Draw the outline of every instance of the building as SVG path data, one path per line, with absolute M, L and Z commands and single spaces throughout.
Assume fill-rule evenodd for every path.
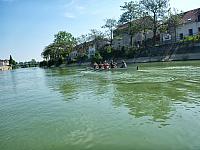
M 108 45 L 109 43 L 107 39 L 102 39 L 100 40 L 96 40 L 96 41 L 94 40 L 82 43 L 74 47 L 74 49 L 69 55 L 69 59 L 71 60 L 77 58 L 79 56 L 83 56 L 87 55 L 87 56 L 89 59 L 93 57 L 97 51 L 97 50 L 99 51 L 104 48 L 104 46 Z
M 94 56 L 95 56 L 96 49 L 96 45 L 91 43 L 88 48 L 88 57 L 89 59 L 93 57 Z
M 132 25 L 137 24 L 143 24 L 143 27 L 144 25 L 146 29 L 145 33 L 144 31 L 140 31 L 131 36 L 129 33 L 129 23 L 122 24 L 120 25 L 115 29 L 113 34 L 114 38 L 113 43 L 113 47 L 116 49 L 120 49 L 122 47 L 127 47 L 131 45 L 140 46 L 143 42 L 145 40 L 151 39 L 153 38 L 152 23 L 152 18 L 150 16 L 146 16 L 146 17 L 136 20 L 132 22 Z
M 184 39 L 184 37 L 189 36 L 196 35 L 200 34 L 200 8 L 192 10 L 186 12 L 182 14 L 181 20 L 181 24 L 176 28 L 176 37 L 173 37 L 174 40 L 176 38 L 177 41 Z
M 184 37 L 189 36 L 196 35 L 200 34 L 200 8 L 192 10 L 180 14 L 181 18 L 180 23 L 176 28 L 172 27 L 169 28 L 169 32 L 165 33 L 163 33 L 158 30 L 157 32 L 156 41 L 160 43 L 170 43 L 173 41 L 178 41 L 184 39 Z M 137 33 L 131 36 L 129 33 L 129 23 L 126 23 L 118 26 L 116 30 L 114 30 L 114 34 L 113 47 L 116 49 L 121 49 L 121 47 L 129 47 L 130 45 L 134 45 L 138 47 L 146 40 L 151 39 L 153 38 L 152 23 L 152 18 L 148 16 L 145 18 L 139 19 L 132 22 L 132 24 L 136 23 L 147 25 L 147 29 L 146 32 L 140 31 Z
M 69 57 L 72 59 L 74 59 L 78 57 L 78 52 L 79 51 L 75 50 L 73 51 L 69 54 Z
M 0 60 L 0 66 L 9 66 L 9 60 Z

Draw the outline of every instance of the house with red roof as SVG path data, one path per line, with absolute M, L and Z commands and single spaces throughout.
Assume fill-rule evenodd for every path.
M 184 13 L 183 14 L 182 18 L 181 19 L 181 23 L 176 29 L 176 38 L 177 40 L 181 40 L 185 38 L 183 37 L 189 36 L 196 35 L 200 34 L 200 8 L 192 10 L 191 10 Z

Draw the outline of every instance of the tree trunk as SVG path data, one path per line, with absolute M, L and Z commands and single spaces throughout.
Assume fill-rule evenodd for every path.
M 175 39 L 175 44 L 176 42 L 176 36 L 177 38 L 176 33 L 176 26 L 174 27 Z
M 144 45 L 146 49 L 146 31 L 145 24 L 143 29 L 145 30 L 143 30 L 144 34 Z
M 132 48 L 133 44 L 133 38 L 132 40 L 133 36 L 131 34 L 130 36 L 130 45 Z
M 153 24 L 154 24 L 153 29 L 153 44 L 155 47 L 156 42 L 156 38 L 157 24 L 156 17 L 156 13 L 154 13 L 154 17 Z
M 111 37 L 110 44 L 112 47 L 113 37 L 113 30 L 111 28 Z
M 129 46 L 132 47 L 132 39 L 133 37 L 131 31 L 132 24 L 131 21 L 129 25 L 129 29 L 130 41 Z

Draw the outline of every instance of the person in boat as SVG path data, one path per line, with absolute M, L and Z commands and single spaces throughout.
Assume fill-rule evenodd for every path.
M 122 64 L 120 68 L 127 68 L 127 65 L 125 61 L 123 59 Z
M 111 59 L 110 67 L 113 68 L 117 68 L 117 63 L 116 63 L 112 60 Z
M 99 65 L 95 62 L 94 61 L 93 67 L 95 70 L 99 69 Z
M 136 69 L 139 70 L 139 66 L 137 66 Z
M 104 69 L 110 69 L 110 65 L 108 64 L 106 60 L 105 60 L 103 65 Z
M 100 61 L 99 65 L 99 69 L 104 69 L 104 64 Z

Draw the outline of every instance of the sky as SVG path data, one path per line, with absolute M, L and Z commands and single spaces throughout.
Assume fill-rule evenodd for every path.
M 12 55 L 13 59 L 17 61 L 30 61 L 31 59 L 35 59 L 38 61 L 42 60 L 41 54 L 45 46 L 53 42 L 54 35 L 60 31 L 66 31 L 72 33 L 73 37 L 77 37 L 82 34 L 86 34 L 90 32 L 90 29 L 101 29 L 101 26 L 103 26 L 106 18 L 111 18 L 118 19 L 122 12 L 120 8 L 124 3 L 131 0 L 0 0 L 0 59 L 9 59 L 9 55 Z M 171 7 L 177 8 L 179 10 L 186 11 L 200 7 L 200 0 L 171 0 Z

